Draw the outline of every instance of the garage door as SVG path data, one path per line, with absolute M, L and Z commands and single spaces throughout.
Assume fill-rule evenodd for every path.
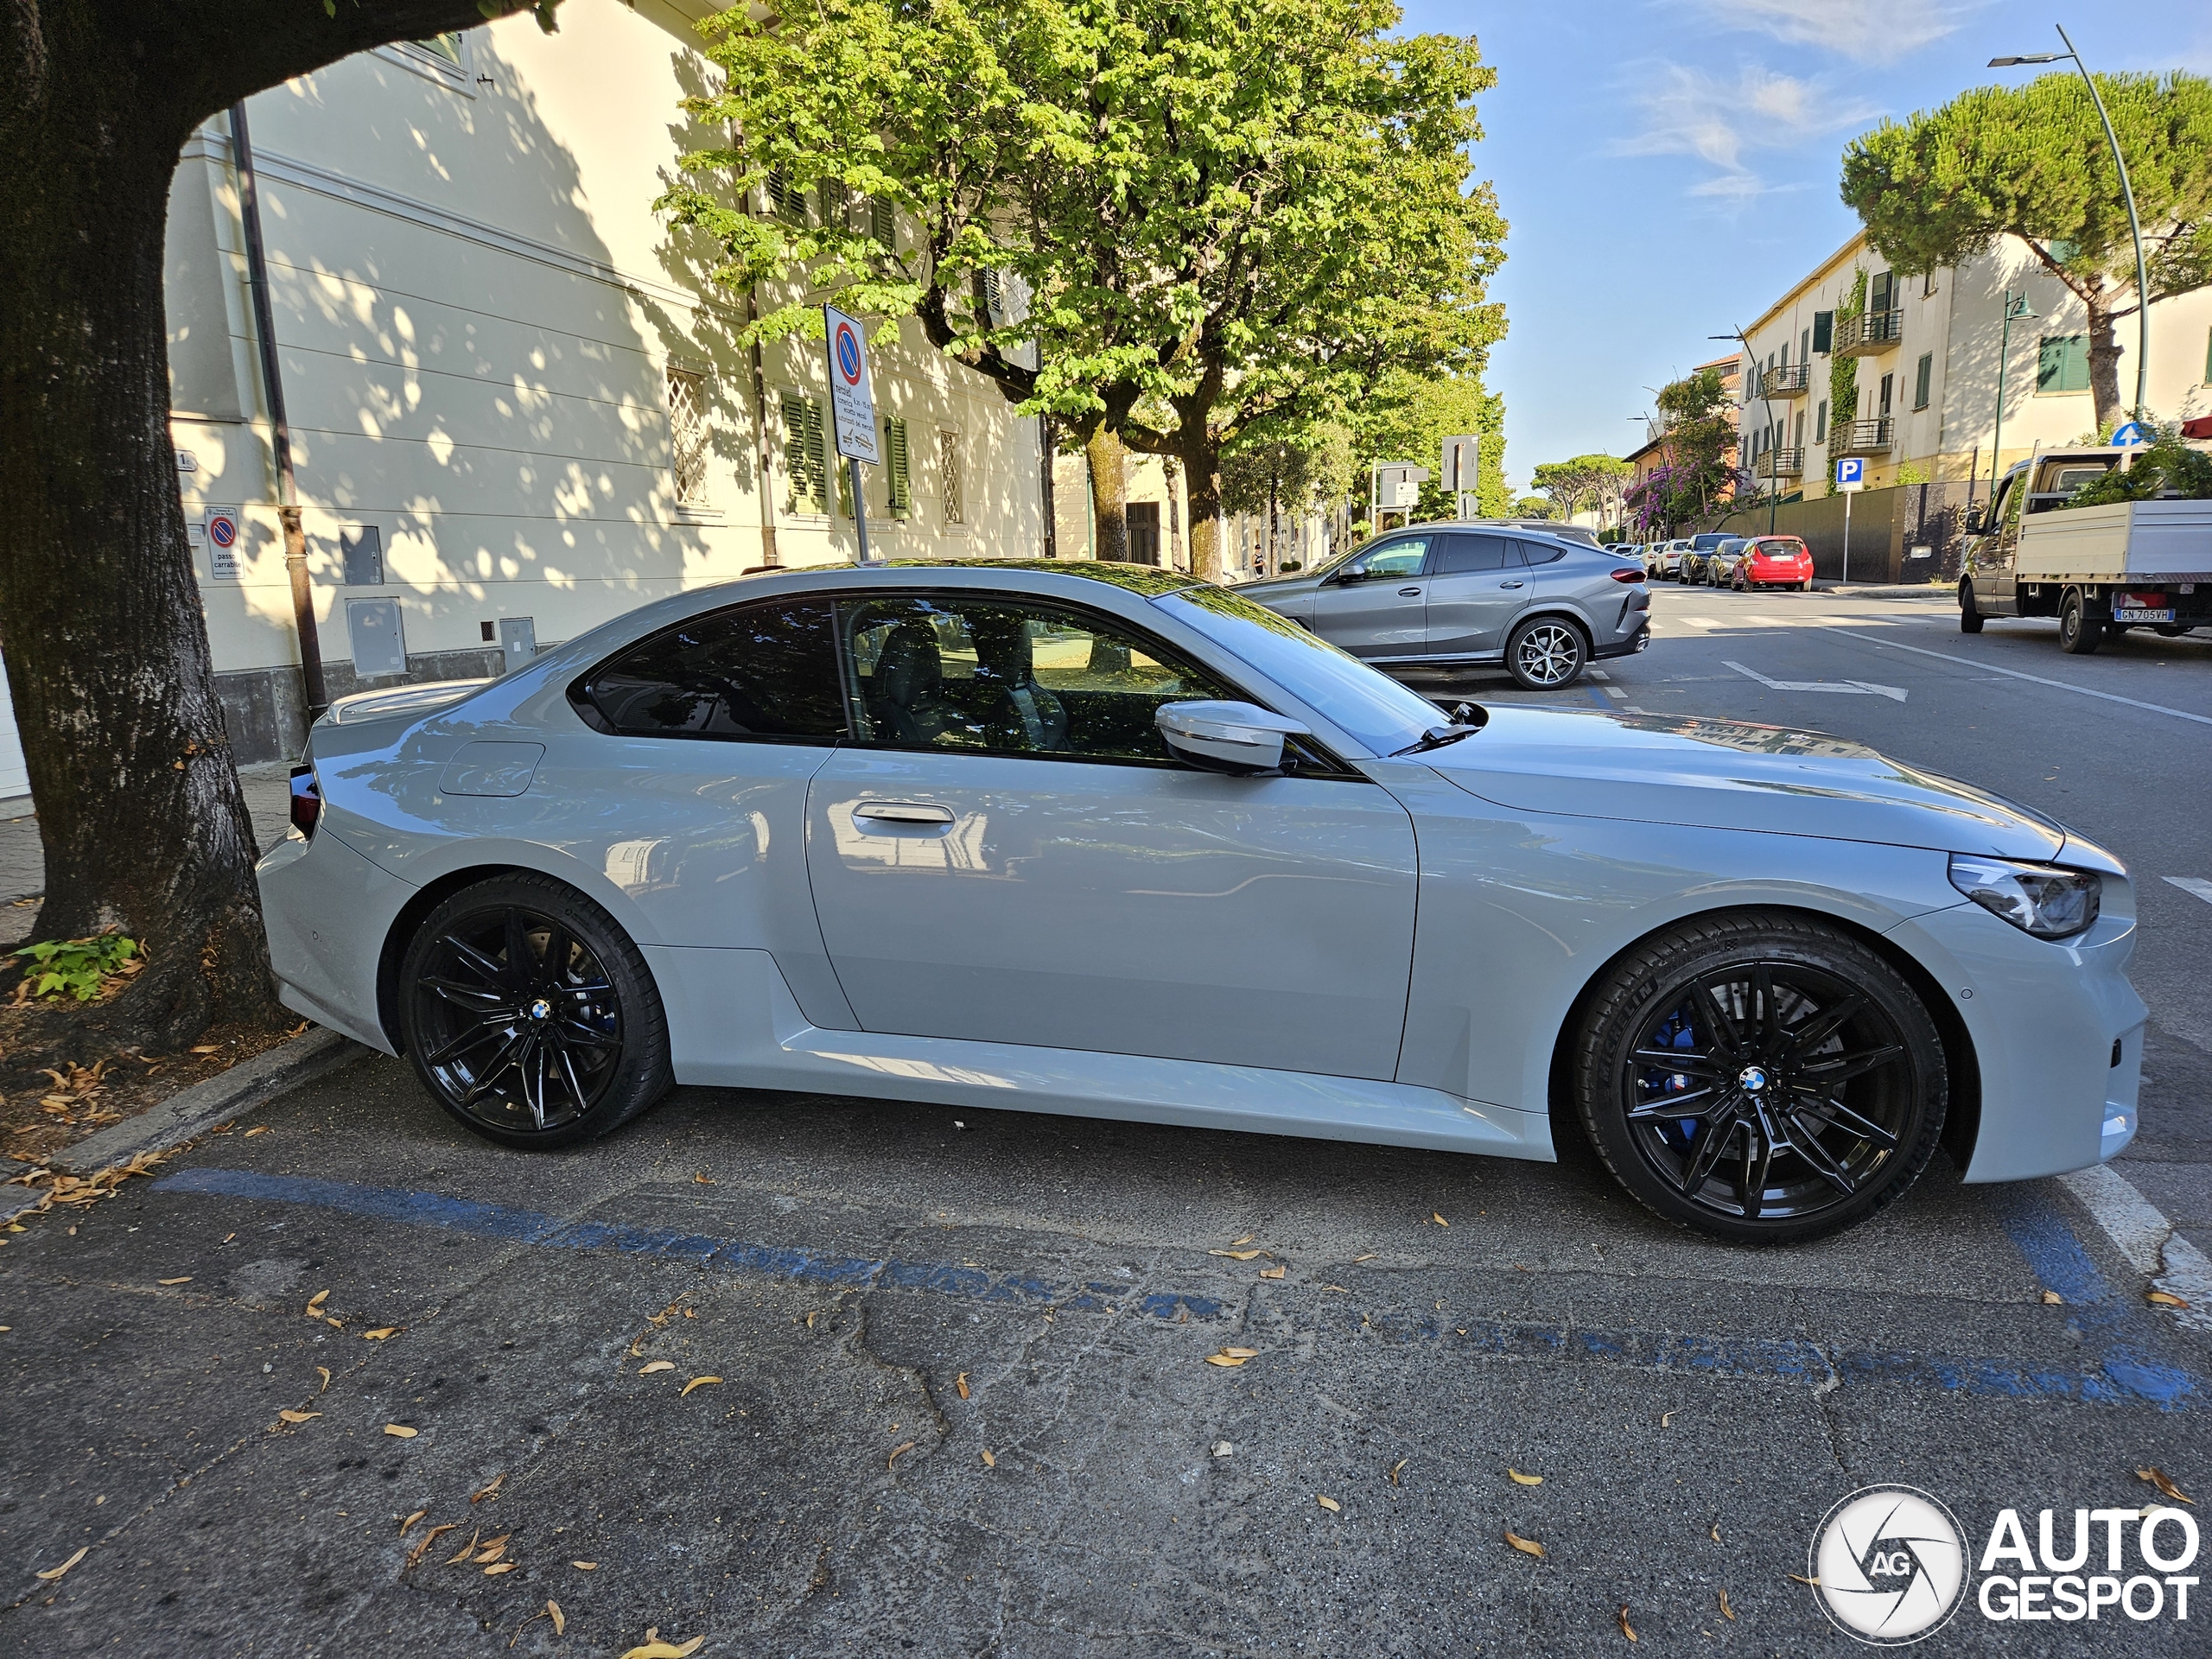
M 28 779 L 20 740 L 5 678 L 4 658 L 0 658 L 0 801 L 29 794 Z

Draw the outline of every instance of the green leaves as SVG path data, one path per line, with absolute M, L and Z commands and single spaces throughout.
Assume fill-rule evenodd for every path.
M 139 944 L 115 931 L 85 938 L 37 943 L 10 953 L 12 957 L 29 959 L 17 994 L 18 1000 L 67 994 L 82 1002 L 98 996 L 105 982 L 116 976 L 137 972 L 144 963 Z

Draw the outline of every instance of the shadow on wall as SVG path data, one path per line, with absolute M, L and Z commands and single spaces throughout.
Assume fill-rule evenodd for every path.
M 681 296 L 656 296 L 618 264 L 597 226 L 579 158 L 551 129 L 525 76 L 501 54 L 499 29 L 471 32 L 474 94 L 372 53 L 256 99 L 254 114 L 276 325 L 315 584 L 326 607 L 321 642 L 331 695 L 358 689 L 347 629 L 348 601 L 395 601 L 405 634 L 404 671 L 375 683 L 499 672 L 504 658 L 481 632 L 501 617 L 531 618 L 542 644 L 571 636 L 681 586 L 702 539 L 676 509 L 664 359 L 697 354 L 673 321 Z M 240 760 L 296 753 L 305 726 L 296 669 L 263 669 L 219 676 Z M 289 638 L 291 607 L 270 525 L 257 537 L 242 582 L 202 582 L 218 640 L 246 638 L 264 661 L 272 624 Z M 381 567 L 342 556 L 340 533 L 372 525 L 379 532 Z M 208 498 L 274 501 L 264 478 L 207 482 Z

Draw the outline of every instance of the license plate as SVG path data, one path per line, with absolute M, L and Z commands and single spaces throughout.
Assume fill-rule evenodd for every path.
M 2114 607 L 2113 620 L 2121 622 L 2141 623 L 2170 623 L 2175 620 L 2175 611 L 2172 607 L 2157 609 L 2137 607 Z

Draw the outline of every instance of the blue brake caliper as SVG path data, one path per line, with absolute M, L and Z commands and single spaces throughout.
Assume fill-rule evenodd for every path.
M 1690 1052 L 1697 1047 L 1694 1028 L 1683 1010 L 1677 1008 L 1654 1034 L 1650 1046 Z M 1647 1098 L 1663 1099 L 1666 1096 L 1690 1091 L 1695 1081 L 1684 1072 L 1655 1074 L 1648 1070 L 1639 1084 Z M 1695 1118 L 1661 1120 L 1660 1135 L 1678 1150 L 1687 1153 L 1694 1137 Z

